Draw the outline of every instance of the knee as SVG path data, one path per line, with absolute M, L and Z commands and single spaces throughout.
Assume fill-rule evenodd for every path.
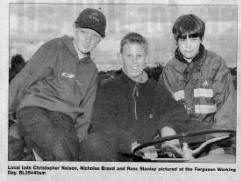
M 112 161 L 116 160 L 116 153 L 112 145 L 107 143 L 109 142 L 102 136 L 98 134 L 90 134 L 81 142 L 80 146 L 79 155 L 79 159 L 82 161 Z
M 33 140 L 26 138 L 26 141 L 31 149 L 34 149 L 40 158 L 46 161 L 78 161 L 78 156 L 79 152 L 78 147 L 79 146 L 78 142 L 74 143 L 68 142 L 68 140 L 64 138 L 58 137 L 60 138 L 49 140 L 46 139 L 44 144 L 40 144 L 44 142 L 37 142 Z
M 53 160 L 58 161 L 73 161 L 74 159 L 71 153 L 68 148 L 65 144 L 59 141 L 60 142 L 56 142 L 52 147 L 52 151 L 51 149 Z
M 80 150 L 81 150 L 95 151 L 96 149 L 96 151 L 101 149 L 101 147 L 105 145 L 104 140 L 101 136 L 102 135 L 96 134 L 92 134 L 88 135 L 81 143 L 80 146 Z
M 18 161 L 23 159 L 24 155 L 24 141 L 22 140 L 9 135 L 8 138 L 8 160 L 11 161 Z
M 56 142 L 55 141 L 51 147 L 51 150 L 52 156 L 55 161 L 78 161 L 79 147 L 79 143 L 77 142 L 68 141 L 68 139 L 64 138 L 58 138 Z

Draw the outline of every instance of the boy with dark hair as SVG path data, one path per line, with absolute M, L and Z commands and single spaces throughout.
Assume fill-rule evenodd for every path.
M 179 17 L 174 24 L 172 30 L 177 46 L 174 57 L 168 62 L 164 68 L 162 75 L 166 86 L 175 99 L 183 104 L 189 117 L 189 122 L 183 125 L 183 129 L 190 132 L 198 131 L 206 129 L 235 129 L 236 117 L 236 96 L 230 72 L 226 65 L 224 60 L 218 55 L 206 49 L 202 43 L 205 31 L 205 24 L 198 16 L 191 14 L 187 14 Z M 174 123 L 169 127 L 171 127 L 178 132 L 180 132 L 178 127 Z
M 132 153 L 132 151 L 138 144 L 153 140 L 157 133 L 158 127 L 166 117 L 164 119 L 164 114 L 173 110 L 178 110 L 178 114 L 172 114 L 172 119 L 185 119 L 185 110 L 182 105 L 177 103 L 165 87 L 164 84 L 157 84 L 156 81 L 149 79 L 144 69 L 146 65 L 148 49 L 148 44 L 146 39 L 141 35 L 137 33 L 129 33 L 122 38 L 120 45 L 120 57 L 122 64 L 122 72 L 112 79 L 104 83 L 97 92 L 97 96 L 95 101 L 92 119 L 93 132 L 81 143 L 81 150 L 80 159 L 84 161 L 129 161 L 129 159 L 122 154 L 127 153 Z M 150 151 L 147 156 L 157 156 L 155 152 Z
M 27 147 L 34 150 L 43 160 L 54 161 L 54 160 L 77 161 L 79 152 L 79 144 L 87 134 L 91 116 L 93 103 L 95 99 L 97 84 L 97 70 L 96 66 L 91 59 L 90 54 L 105 36 L 106 20 L 105 16 L 98 9 L 87 8 L 80 13 L 74 24 L 74 37 L 66 36 L 52 40 L 42 45 L 32 57 L 24 68 L 11 83 L 9 89 L 9 112 L 10 116 L 17 111 L 18 128 L 21 136 L 26 143 Z

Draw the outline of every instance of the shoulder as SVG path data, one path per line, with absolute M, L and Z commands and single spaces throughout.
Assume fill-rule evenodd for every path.
M 210 68 L 213 69 L 217 70 L 218 69 L 228 69 L 225 61 L 221 56 L 211 51 L 207 50 L 205 65 Z
M 119 84 L 118 86 L 118 80 L 115 78 L 112 78 L 108 79 L 102 80 L 98 87 L 97 92 L 97 97 L 96 95 L 97 102 L 98 102 L 101 104 L 108 102 L 108 103 L 113 101 L 118 94 L 119 96 L 120 86 Z M 99 102 L 103 102 L 101 103 Z
M 55 38 L 48 41 L 41 46 L 49 48 L 55 48 L 55 47 L 59 48 L 65 46 L 63 45 L 69 42 L 73 42 L 72 41 L 71 37 L 70 37 L 66 35 L 64 36 Z
M 119 86 L 120 88 L 120 82 L 121 82 L 119 77 L 118 75 L 114 77 L 111 77 L 101 80 L 100 88 L 99 86 L 100 91 L 105 91 L 109 92 L 110 91 L 114 91 L 114 89 L 118 89 Z
M 145 87 L 146 87 L 152 91 L 153 89 L 154 91 L 154 87 L 155 89 L 157 85 L 157 81 L 156 81 L 152 79 L 148 79 L 146 83 L 145 82 Z
M 169 92 L 165 84 L 165 82 L 163 76 L 160 76 L 160 77 L 157 84 L 157 88 L 158 92 Z
M 95 75 L 97 79 L 98 75 L 98 70 L 96 65 L 93 61 L 91 57 L 90 60 L 91 58 L 90 64 L 90 68 L 91 66 L 92 72 L 94 73 L 94 77 Z
M 61 38 L 56 38 L 51 40 L 50 40 L 44 43 L 39 47 L 38 51 L 42 51 L 40 52 L 44 51 L 48 52 L 53 51 L 62 50 L 59 48 L 63 46 L 61 42 Z
M 224 63 L 224 61 L 222 57 L 216 53 L 212 51 L 206 50 L 207 54 L 206 52 L 206 60 L 207 58 L 210 62 L 215 63 L 220 63 L 218 64 L 223 63 Z
M 124 80 L 123 79 L 122 74 L 115 74 L 115 75 L 108 79 L 108 81 L 106 81 L 106 84 L 110 86 L 118 87 L 124 84 Z
M 165 64 L 164 68 L 176 67 L 178 63 L 177 59 L 174 57 L 173 57 Z
M 185 71 L 186 65 L 182 62 L 181 62 L 174 57 L 170 59 L 166 64 L 163 69 L 163 73 L 166 74 L 172 74 L 179 73 L 183 73 L 184 69 Z
M 155 91 L 156 96 L 156 100 L 157 99 L 159 103 L 157 104 L 162 104 L 167 100 L 172 100 L 170 99 L 174 100 L 172 95 L 171 92 L 172 91 L 169 91 L 164 81 L 164 78 L 161 76 L 160 75 L 159 81 L 157 83 Z
M 51 40 L 50 40 L 46 42 L 41 45 L 40 46 L 37 50 L 31 57 L 29 61 L 30 62 L 38 62 L 42 64 L 43 63 L 50 64 L 54 63 L 54 65 L 57 59 L 57 55 L 58 56 L 62 49 L 60 48 L 61 44 L 61 38 L 56 38 Z M 51 62 L 53 63 L 50 63 Z

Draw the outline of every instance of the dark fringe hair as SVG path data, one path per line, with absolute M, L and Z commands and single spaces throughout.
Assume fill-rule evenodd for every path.
M 183 15 L 179 17 L 178 18 L 174 24 L 172 30 L 172 32 L 176 41 L 178 41 L 179 37 L 185 34 L 197 33 L 201 40 L 202 40 L 205 32 L 205 24 L 198 16 L 191 14 L 186 14 L 188 15 Z

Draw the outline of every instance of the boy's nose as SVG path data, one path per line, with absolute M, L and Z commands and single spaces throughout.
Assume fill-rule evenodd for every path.
M 87 42 L 91 42 L 90 41 L 92 37 L 92 36 L 91 32 L 87 32 L 89 33 L 86 33 L 86 37 L 85 38 Z
M 132 59 L 132 62 L 136 64 L 138 61 L 137 57 L 134 56 Z
M 190 47 L 192 43 L 189 37 L 188 36 L 185 42 L 187 43 L 185 43 L 186 47 L 186 48 L 190 48 Z

